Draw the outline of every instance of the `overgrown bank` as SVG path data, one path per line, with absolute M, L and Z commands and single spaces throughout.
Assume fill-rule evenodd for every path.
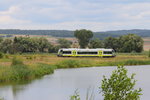
M 57 57 L 56 55 L 42 54 L 32 55 L 34 54 L 26 54 L 22 55 L 3 55 L 3 58 L 0 59 L 0 83 L 11 82 L 22 81 L 31 80 L 36 78 L 41 77 L 47 74 L 51 74 L 53 73 L 55 69 L 64 68 L 78 68 L 82 67 L 101 66 L 108 66 L 127 65 L 150 65 L 150 58 L 144 54 L 139 55 L 135 54 L 119 54 L 117 57 L 113 58 L 99 58 L 93 57 L 95 58 L 89 57 L 90 58 L 82 57 L 63 57 Z
M 53 73 L 55 68 L 54 66 L 51 66 L 47 64 L 38 63 L 38 64 L 31 66 L 23 64 L 24 63 L 20 60 L 15 58 L 13 58 L 11 66 L 0 66 L 0 81 L 1 83 L 8 82 L 17 82 L 30 80 L 35 78 L 42 77 L 44 75 Z
M 85 60 L 87 61 L 82 60 L 84 61 L 72 60 L 65 60 L 57 64 L 56 63 L 57 68 L 77 68 L 84 67 L 99 66 L 111 66 L 126 65 L 131 65 L 129 66 L 134 65 L 150 65 L 150 60 L 134 60 L 131 59 L 123 61 L 119 61 L 105 62 L 95 63 L 91 61 Z

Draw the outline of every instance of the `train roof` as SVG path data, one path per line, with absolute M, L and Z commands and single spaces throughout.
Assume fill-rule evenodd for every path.
M 72 50 L 81 51 L 96 51 L 100 50 L 105 51 L 112 51 L 114 49 L 109 49 L 101 48 L 89 49 L 85 49 L 73 48 L 62 48 L 58 50 L 63 50 L 67 51 L 71 50 L 72 52 Z

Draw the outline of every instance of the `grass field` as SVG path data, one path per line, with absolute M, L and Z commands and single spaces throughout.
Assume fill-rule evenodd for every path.
M 140 53 L 126 54 L 128 53 L 122 54 L 117 54 L 117 56 L 113 58 L 107 58 L 91 57 L 57 57 L 56 54 L 47 54 L 49 53 L 43 54 L 28 54 L 16 55 L 18 54 L 14 55 L 7 55 L 6 58 L 4 54 L 4 56 L 1 60 L 0 58 L 0 65 L 5 66 L 10 66 L 11 64 L 12 58 L 15 57 L 19 58 L 20 59 L 25 63 L 23 64 L 30 65 L 34 65 L 38 63 L 43 63 L 53 65 L 55 65 L 63 61 L 67 60 L 88 61 L 92 63 L 92 65 L 98 65 L 102 63 L 115 62 L 120 62 L 128 60 L 150 60 L 150 58 L 148 58 L 148 52 L 143 52 L 145 53 Z
M 150 48 L 150 38 L 143 38 L 144 42 L 144 51 L 146 52 L 140 53 L 121 53 L 117 54 L 117 56 L 113 58 L 108 58 L 90 57 L 57 57 L 56 54 L 43 53 L 41 54 L 18 54 L 12 55 L 8 54 L 4 54 L 3 58 L 0 59 L 0 81 L 1 83 L 6 82 L 17 81 L 28 80 L 43 76 L 43 75 L 50 74 L 54 72 L 54 69 L 61 68 L 75 68 L 84 67 L 103 66 L 108 66 L 127 65 L 150 65 L 150 57 L 148 57 L 148 51 Z M 13 65 L 13 59 L 15 58 L 19 59 L 22 63 L 17 65 Z M 48 40 L 55 43 L 57 40 L 56 38 L 50 37 L 46 37 L 50 39 Z M 72 38 L 68 38 L 68 40 L 72 40 Z M 36 37 L 37 36 L 33 37 L 36 38 Z
M 148 38 L 143 38 L 144 42 L 144 50 L 146 51 L 150 50 L 150 37 L 146 37 Z
M 75 68 L 84 67 L 103 66 L 108 66 L 127 65 L 150 65 L 150 59 L 148 56 L 148 52 L 144 52 L 139 54 L 140 53 L 121 54 L 117 54 L 117 56 L 113 58 L 108 58 L 90 57 L 57 57 L 56 54 L 47 54 L 49 53 L 43 54 L 26 54 L 18 55 L 20 54 L 12 55 L 6 55 L 4 54 L 3 58 L 0 59 L 0 81 L 1 83 L 5 82 L 18 81 L 28 80 L 43 76 L 43 75 L 50 74 L 54 72 L 54 69 L 63 68 Z

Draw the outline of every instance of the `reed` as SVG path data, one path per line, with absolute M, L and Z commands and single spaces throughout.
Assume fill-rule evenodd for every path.
M 1 84 L 3 82 L 16 82 L 28 80 L 32 80 L 32 79 L 40 77 L 44 75 L 53 73 L 55 68 L 54 66 L 51 66 L 47 64 L 37 64 L 37 66 L 36 67 L 30 66 L 29 66 L 22 64 L 19 63 L 19 64 L 12 65 L 8 67 L 2 66 L 0 66 L 0 80 Z
M 75 68 L 84 67 L 88 67 L 92 66 L 92 64 L 90 60 L 64 60 L 56 64 L 57 68 Z
M 149 65 L 150 64 L 150 60 L 140 60 L 128 59 L 130 60 L 120 61 L 113 62 L 109 62 L 103 65 L 107 66 L 112 66 L 125 65 Z
M 147 56 L 149 52 L 145 52 L 147 55 L 143 54 L 139 55 L 133 54 L 117 54 L 117 57 L 113 58 L 108 58 L 82 57 L 64 57 L 66 58 L 60 57 L 55 56 L 57 55 L 45 54 L 24 54 L 20 55 L 18 54 L 12 55 L 8 54 L 6 58 L 5 56 L 1 59 L 0 60 L 0 82 L 7 82 L 16 81 L 29 80 L 40 77 L 44 76 L 44 75 L 53 73 L 56 68 L 78 68 L 83 67 L 102 66 L 108 66 L 127 65 L 150 65 L 150 60 Z
M 4 58 L 3 57 L 3 53 L 1 51 L 0 53 L 0 59 Z
M 15 65 L 24 65 L 22 60 L 16 57 L 13 57 L 12 62 L 12 66 Z
M 149 49 L 148 57 L 150 58 L 150 51 Z

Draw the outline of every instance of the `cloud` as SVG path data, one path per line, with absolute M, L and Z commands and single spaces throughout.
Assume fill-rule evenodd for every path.
M 0 21 L 1 25 L 12 24 L 12 25 L 15 24 L 20 24 L 29 23 L 29 21 L 22 20 L 18 20 L 13 18 L 9 16 L 0 16 Z
M 11 6 L 8 10 L 4 11 L 0 11 L 0 15 L 9 15 L 19 12 L 20 8 L 19 10 L 19 7 L 15 6 Z
M 68 0 L 26 0 L 22 1 L 18 0 L 5 0 L 4 2 L 0 1 L 0 5 L 4 4 L 4 5 L 8 4 L 7 5 L 6 7 L 2 6 L 2 8 L 4 7 L 5 9 L 1 9 L 0 12 L 0 24 L 1 28 L 11 28 L 32 29 L 66 29 L 70 30 L 81 29 L 85 28 L 86 29 L 90 29 L 94 31 L 123 29 L 142 28 L 150 28 L 147 26 L 150 26 L 149 21 L 150 13 L 149 8 L 150 10 L 150 2 L 147 2 L 147 0 L 143 0 L 143 3 L 139 0 L 132 2 L 134 1 L 128 0 L 121 0 L 123 1 L 117 0 Z M 11 2 L 12 4 L 8 3 L 7 2 Z

